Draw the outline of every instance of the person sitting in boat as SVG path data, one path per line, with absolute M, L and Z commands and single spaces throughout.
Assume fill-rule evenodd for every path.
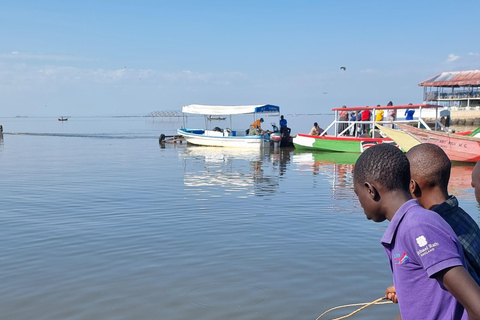
M 261 125 L 264 121 L 264 119 L 263 118 L 259 118 L 261 119 L 257 119 L 254 123 L 253 122 L 249 129 L 249 135 L 251 136 L 260 135 L 264 135 L 265 133 L 266 132 L 262 130 Z
M 317 122 L 315 122 L 312 129 L 311 130 L 309 134 L 310 135 L 314 136 L 318 136 L 323 133 L 324 130 L 323 129 L 319 127 Z
M 283 117 L 285 116 L 281 115 L 279 123 L 280 127 L 280 134 L 289 136 L 291 131 L 291 129 L 287 127 L 287 120 Z

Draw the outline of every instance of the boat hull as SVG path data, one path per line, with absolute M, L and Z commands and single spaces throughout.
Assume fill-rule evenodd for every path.
M 204 134 L 205 130 L 178 129 L 177 132 L 179 135 L 183 136 L 186 141 L 191 144 L 202 146 L 224 147 L 241 148 L 257 148 L 257 149 L 269 147 L 270 145 L 268 136 L 225 136 Z
M 293 139 L 293 143 L 296 149 L 317 150 L 335 152 L 344 152 L 361 153 L 366 149 L 374 145 L 384 143 L 390 143 L 395 144 L 393 140 L 384 138 L 352 137 L 346 137 L 340 136 L 336 137 L 332 136 L 312 136 L 304 134 L 299 134 Z
M 451 161 L 470 162 L 476 162 L 480 160 L 480 138 L 465 136 L 454 134 L 422 129 L 407 125 L 399 124 L 398 126 L 404 131 L 409 132 L 414 137 L 422 143 L 432 143 L 442 148 L 445 152 Z

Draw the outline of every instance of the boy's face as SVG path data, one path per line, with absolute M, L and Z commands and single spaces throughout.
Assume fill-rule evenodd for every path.
M 377 200 L 378 196 L 377 190 L 369 183 L 361 183 L 354 180 L 354 192 L 355 192 L 367 218 L 367 219 L 371 220 L 375 222 L 382 222 L 387 218 L 379 212 L 380 207 Z
M 474 189 L 475 196 L 478 203 L 480 204 L 480 164 L 478 163 L 477 163 L 474 168 L 473 172 L 472 173 L 472 180 L 471 185 Z

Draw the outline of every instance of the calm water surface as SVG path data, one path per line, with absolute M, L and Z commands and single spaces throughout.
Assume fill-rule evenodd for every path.
M 0 177 L 2 185 L 0 213 L 0 271 L 0 319 L 103 319 L 239 319 L 314 319 L 324 311 L 338 305 L 372 301 L 382 296 L 391 279 L 388 263 L 379 241 L 387 224 L 367 221 L 352 189 L 352 170 L 355 157 L 339 158 L 332 154 L 302 153 L 293 150 L 271 151 L 241 151 L 168 144 L 162 149 L 157 142 L 160 133 L 173 134 L 182 122 L 134 118 L 71 118 L 65 123 L 52 118 L 0 118 L 5 132 L 0 140 Z M 457 195 L 463 207 L 479 222 L 479 212 L 470 185 L 471 166 L 456 166 L 452 172 L 451 192 Z M 397 305 L 371 306 L 351 319 L 390 319 L 398 313 Z M 330 316 L 341 316 L 353 310 L 345 309 Z

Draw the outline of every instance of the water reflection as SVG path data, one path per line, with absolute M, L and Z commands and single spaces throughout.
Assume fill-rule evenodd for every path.
M 194 146 L 190 145 L 179 151 L 179 157 L 183 160 L 184 168 L 184 184 L 189 187 L 196 188 L 202 192 L 218 193 L 219 188 L 221 188 L 220 192 L 228 193 L 237 192 L 243 193 L 238 197 L 246 197 L 250 195 L 262 196 L 273 194 L 278 190 L 279 182 L 286 171 L 290 158 L 290 152 L 286 150 L 273 151 L 268 149 L 264 150 L 257 150 L 234 148 L 221 148 Z
M 346 198 L 351 198 L 353 187 L 353 167 L 360 154 L 352 153 L 328 152 L 316 152 L 295 150 L 293 157 L 293 162 L 298 166 L 299 170 L 310 172 L 315 176 L 320 175 L 323 177 L 322 182 L 326 180 L 329 182 L 333 191 L 332 197 L 336 198 L 339 200 Z
M 475 163 L 453 163 L 452 166 L 450 179 L 449 184 L 449 193 L 453 194 L 456 196 L 469 194 L 466 191 L 471 189 L 471 176 Z
M 293 162 L 299 166 L 299 170 L 307 171 L 311 171 L 313 175 L 326 175 L 331 182 L 333 190 L 349 189 L 353 190 L 353 167 L 360 154 L 354 153 L 326 152 L 316 152 L 295 150 L 293 157 Z M 453 163 L 452 166 L 449 187 L 449 192 L 457 196 L 468 194 L 467 190 L 471 189 L 471 175 L 474 167 L 474 163 Z

